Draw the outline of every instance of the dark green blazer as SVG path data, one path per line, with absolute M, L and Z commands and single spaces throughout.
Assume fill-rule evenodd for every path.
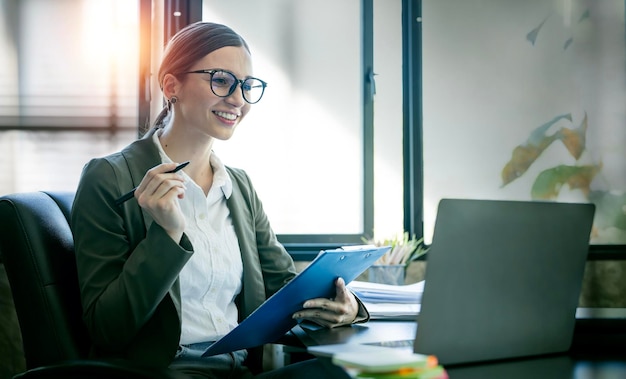
M 165 366 L 170 364 L 178 348 L 181 328 L 180 307 L 179 272 L 194 252 L 190 242 L 185 235 L 178 244 L 139 207 L 134 198 L 119 206 L 114 203 L 116 199 L 139 184 L 147 170 L 161 163 L 159 152 L 152 140 L 152 131 L 144 138 L 134 142 L 120 152 L 101 158 L 92 159 L 84 168 L 72 209 L 71 225 L 74 235 L 77 267 L 85 322 L 94 343 L 93 355 L 97 357 L 126 358 L 142 364 Z M 237 300 L 240 321 L 297 274 L 291 257 L 277 240 L 249 178 L 244 171 L 226 167 L 233 182 L 233 193 L 227 202 L 238 239 L 243 262 L 243 289 Z

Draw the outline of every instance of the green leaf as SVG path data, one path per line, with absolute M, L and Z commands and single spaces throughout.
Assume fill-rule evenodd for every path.
M 535 200 L 552 200 L 557 198 L 562 187 L 566 184 L 572 189 L 581 189 L 587 198 L 590 192 L 590 184 L 594 177 L 602 169 L 601 164 L 597 165 L 573 166 L 566 165 L 562 165 L 542 171 L 537 177 L 531 189 L 531 197 Z

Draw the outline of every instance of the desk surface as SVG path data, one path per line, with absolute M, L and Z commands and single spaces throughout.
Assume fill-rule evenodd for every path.
M 499 378 L 514 379 L 540 378 L 553 379 L 587 379 L 604 378 L 609 379 L 626 378 L 626 342 L 621 349 L 597 349 L 593 346 L 587 350 L 573 351 L 566 354 L 502 361 L 489 363 L 451 366 L 446 368 L 450 379 L 495 379 Z M 407 321 L 371 321 L 364 324 L 358 324 L 343 328 L 309 330 L 297 326 L 291 332 L 306 346 L 343 343 L 361 343 L 403 340 L 414 338 L 416 331 L 416 323 Z
M 332 329 L 322 328 L 315 330 L 306 329 L 299 326 L 294 327 L 292 331 L 305 346 L 309 346 L 344 343 L 356 343 L 354 344 L 377 342 L 407 340 L 415 338 L 417 324 L 413 321 L 370 321 L 370 322 Z

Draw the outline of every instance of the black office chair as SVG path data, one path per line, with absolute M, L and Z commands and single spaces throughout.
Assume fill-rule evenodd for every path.
M 73 237 L 69 224 L 70 211 L 74 196 L 73 192 L 57 193 L 32 192 L 7 195 L 0 198 L 0 255 L 7 273 L 22 335 L 27 371 L 17 375 L 13 379 L 50 378 L 124 378 L 133 379 L 176 378 L 180 379 L 189 377 L 173 370 L 156 370 L 139 367 L 128 361 L 95 360 L 87 359 L 91 343 L 83 320 L 74 253 Z

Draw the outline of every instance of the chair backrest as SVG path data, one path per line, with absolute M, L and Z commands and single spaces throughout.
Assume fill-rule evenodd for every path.
M 82 320 L 82 311 L 75 262 L 73 238 L 69 223 L 70 211 L 75 194 L 68 192 L 47 193 L 43 192 L 30 192 L 7 195 L 0 197 L 0 255 L 7 273 L 20 326 L 27 367 L 31 368 L 53 364 L 66 360 L 82 359 L 87 357 L 90 344 L 86 328 Z

